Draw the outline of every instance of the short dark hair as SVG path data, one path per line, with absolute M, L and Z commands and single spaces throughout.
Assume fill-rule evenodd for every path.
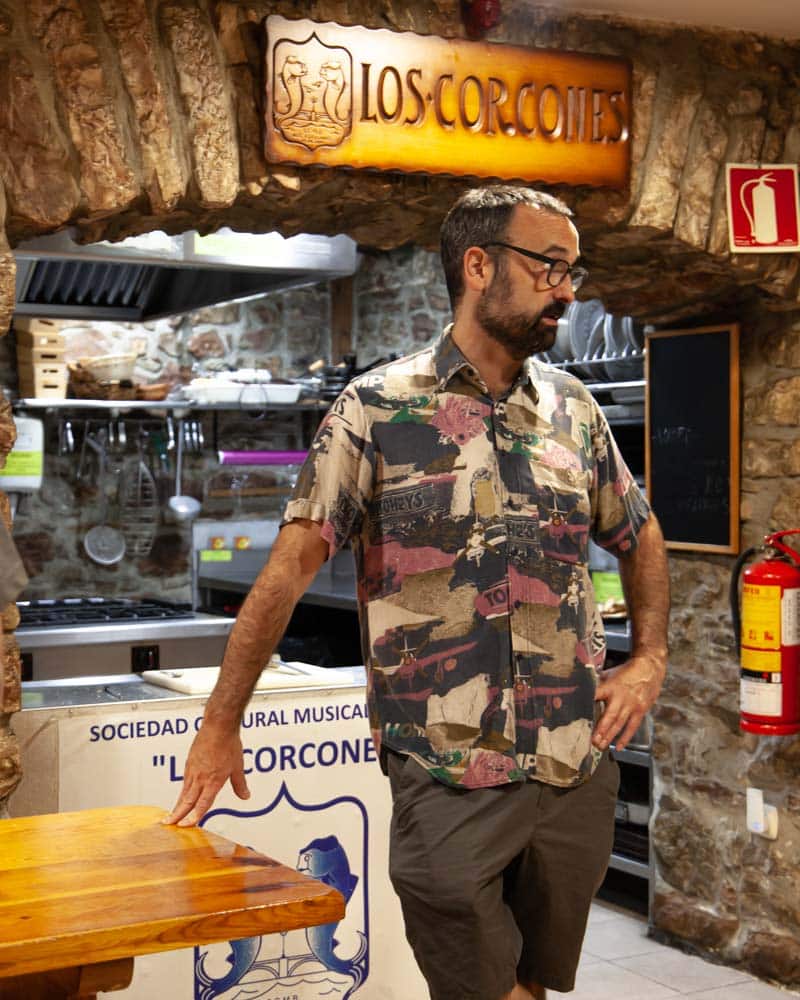
M 458 198 L 445 217 L 440 232 L 440 252 L 451 308 L 455 309 L 463 294 L 463 256 L 471 246 L 481 246 L 491 241 L 504 239 L 513 212 L 517 205 L 524 204 L 555 214 L 572 217 L 572 211 L 563 201 L 549 194 L 521 186 L 507 185 L 495 185 L 467 190 Z

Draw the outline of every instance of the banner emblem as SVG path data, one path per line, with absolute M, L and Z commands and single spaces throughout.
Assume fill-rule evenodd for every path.
M 284 39 L 276 43 L 273 57 L 272 114 L 274 126 L 286 141 L 298 144 L 309 150 L 340 145 L 350 134 L 352 126 L 352 59 L 347 49 L 325 45 L 313 32 L 305 41 L 300 42 Z

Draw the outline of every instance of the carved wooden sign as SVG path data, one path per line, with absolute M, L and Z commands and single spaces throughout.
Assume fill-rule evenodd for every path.
M 289 20 L 276 15 L 266 18 L 266 158 L 271 162 L 449 174 L 624 188 L 629 178 L 631 123 L 631 68 L 627 60 L 568 52 L 457 40 L 303 20 Z

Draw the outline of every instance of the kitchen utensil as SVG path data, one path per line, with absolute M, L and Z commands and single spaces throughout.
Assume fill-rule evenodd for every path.
M 89 558 L 100 565 L 109 566 L 120 562 L 125 555 L 126 547 L 125 540 L 121 533 L 106 523 L 108 504 L 108 497 L 106 481 L 106 472 L 107 464 L 105 446 L 87 433 L 85 441 L 98 454 L 99 470 L 98 486 L 101 502 L 100 523 L 92 527 L 85 533 L 83 541 L 84 548 Z
M 190 521 L 197 517 L 201 509 L 201 505 L 197 499 L 191 496 L 181 494 L 181 487 L 182 465 L 184 446 L 184 435 L 183 422 L 180 418 L 177 422 L 176 435 L 177 452 L 176 463 L 176 475 L 175 494 L 168 500 L 168 506 L 178 521 Z
M 154 478 L 144 459 L 143 441 L 141 436 L 138 445 L 138 456 L 132 464 L 129 460 L 123 473 L 120 507 L 122 514 L 122 531 L 128 551 L 137 556 L 148 555 L 155 539 L 158 521 L 158 496 Z

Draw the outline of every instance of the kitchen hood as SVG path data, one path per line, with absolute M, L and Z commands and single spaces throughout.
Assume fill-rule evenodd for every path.
M 29 240 L 13 249 L 17 262 L 15 311 L 18 315 L 99 320 L 143 321 L 194 310 L 217 303 L 227 302 L 352 275 L 357 269 L 356 243 L 348 237 L 301 234 L 285 238 L 278 233 L 248 234 L 222 229 L 204 237 L 193 230 L 174 237 L 158 231 L 112 243 L 77 244 L 68 230 Z

